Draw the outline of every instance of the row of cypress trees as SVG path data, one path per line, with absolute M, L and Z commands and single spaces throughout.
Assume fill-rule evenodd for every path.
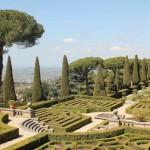
M 12 68 L 11 59 L 9 55 L 8 58 L 7 64 L 5 77 L 3 83 L 3 101 L 7 103 L 10 100 L 15 100 L 17 99 L 16 96 L 14 82 Z M 36 57 L 34 69 L 34 76 L 32 88 L 32 101 L 41 101 L 43 98 L 42 86 L 41 82 L 40 67 L 39 61 L 38 57 Z M 69 95 L 70 91 L 69 88 L 69 84 L 68 67 L 68 61 L 66 55 L 65 55 L 63 59 L 62 67 L 62 71 L 61 88 L 61 97 L 65 97 Z
M 133 67 L 133 71 L 131 74 L 130 67 L 128 56 L 125 57 L 124 65 L 123 82 L 123 87 L 124 89 L 128 89 L 131 85 L 131 81 L 133 85 L 131 86 L 138 86 L 139 84 L 143 85 L 148 81 L 150 80 L 150 61 L 149 59 L 147 64 L 146 61 L 146 59 L 143 59 L 142 62 L 141 68 L 141 72 L 140 74 L 140 69 L 138 61 L 138 57 L 136 54 L 135 57 Z M 106 94 L 105 91 L 104 79 L 101 64 L 100 66 L 99 64 L 94 86 L 94 91 L 93 95 L 96 96 L 102 96 Z M 112 92 L 112 84 L 116 85 L 115 86 L 115 91 L 119 91 L 119 78 L 118 69 L 116 69 L 115 79 L 114 80 L 116 81 L 113 81 L 113 76 L 111 75 L 109 76 L 108 83 L 109 83 L 107 89 L 109 95 L 109 91 Z

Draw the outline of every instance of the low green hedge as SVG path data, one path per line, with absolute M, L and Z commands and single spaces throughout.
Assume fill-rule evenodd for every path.
M 6 103 L 0 103 L 0 107 L 5 108 L 6 108 Z
M 140 99 L 140 101 L 138 102 L 143 103 L 150 103 L 150 98 L 147 99 L 143 98 L 145 99 Z
M 55 104 L 63 102 L 74 99 L 74 96 L 68 96 L 66 97 L 52 101 L 53 100 L 49 100 L 38 102 L 33 102 L 32 104 L 32 108 L 36 110 L 37 109 L 39 109 L 45 107 L 49 107 Z M 25 106 L 19 106 L 16 108 L 21 109 L 27 109 L 27 105 L 23 105 Z
M 129 127 L 118 127 L 120 128 L 116 128 L 103 131 L 96 132 L 76 133 L 41 133 L 31 138 L 29 138 L 25 140 L 14 145 L 8 147 L 2 150 L 32 150 L 36 148 L 36 150 L 43 150 L 46 148 L 54 148 L 52 144 L 59 143 L 63 144 L 63 149 L 67 150 L 71 146 L 77 146 L 77 148 L 84 148 L 89 146 L 90 148 L 90 142 L 95 142 L 96 145 L 92 148 L 93 150 L 108 149 L 106 148 L 113 150 L 118 148 L 122 149 L 131 150 L 132 144 L 134 149 L 134 147 L 139 148 L 136 142 L 135 144 L 134 141 L 140 143 L 145 143 L 145 142 L 141 140 L 149 140 L 150 138 L 150 129 L 146 129 Z M 65 148 L 65 144 L 61 143 L 64 141 L 68 141 L 67 142 L 70 146 Z M 120 140 L 122 140 L 126 143 L 122 145 L 119 144 Z M 79 141 L 75 144 L 69 144 L 69 143 L 73 141 Z M 131 147 L 128 147 L 128 143 L 131 144 Z M 146 148 L 149 148 L 149 144 L 148 147 Z
M 1 150 L 32 150 L 44 144 L 45 143 L 47 143 L 49 141 L 48 136 L 48 134 L 46 133 L 41 133 L 32 137 L 17 143 L 18 144 L 15 144 L 11 146 L 7 147 Z
M 4 123 L 8 122 L 8 114 L 0 113 L 0 144 L 13 139 L 18 137 L 19 135 L 19 129 L 14 127 L 9 126 L 6 124 Z
M 119 128 L 110 129 L 105 131 L 89 132 L 79 133 L 75 132 L 77 133 L 50 133 L 48 134 L 50 142 L 52 140 L 62 141 L 60 140 L 70 141 L 83 140 L 87 140 L 104 138 L 108 138 L 124 134 L 124 129 L 123 127 L 119 127 Z
M 125 130 L 126 133 L 138 134 L 143 135 L 149 135 L 150 137 L 150 128 L 139 128 L 135 127 L 129 128 L 131 127 L 126 127 Z
M 84 99 L 88 99 L 101 100 L 113 100 L 111 101 L 116 100 L 118 99 L 116 99 L 111 97 L 105 96 L 94 96 L 80 95 L 75 95 L 75 98 Z
M 150 108 L 149 110 L 150 103 L 134 103 L 134 104 L 130 106 L 127 108 L 126 109 L 126 113 L 133 114 L 142 110 L 144 112 L 142 112 L 144 117 L 147 118 L 145 117 L 149 117 L 150 113 Z

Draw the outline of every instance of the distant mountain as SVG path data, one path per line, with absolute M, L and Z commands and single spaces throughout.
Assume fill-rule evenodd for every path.
M 34 72 L 34 68 L 30 67 L 13 67 L 13 76 L 15 81 L 20 81 L 18 80 L 25 81 L 31 82 L 33 79 Z M 42 81 L 43 80 L 52 80 L 60 77 L 61 73 L 61 68 L 50 68 L 42 67 L 40 68 L 41 74 Z M 4 78 L 6 67 L 4 67 L 3 72 L 3 78 Z

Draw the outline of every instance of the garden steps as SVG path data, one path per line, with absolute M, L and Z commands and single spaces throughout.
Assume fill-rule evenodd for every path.
M 24 129 L 39 133 L 42 132 L 53 132 L 54 130 L 55 129 L 51 129 L 50 126 L 51 125 L 45 125 L 45 123 L 43 122 L 39 122 L 39 119 L 38 118 L 34 119 L 36 118 L 30 118 L 32 119 L 28 119 L 24 121 L 21 123 L 21 127 L 25 128 Z

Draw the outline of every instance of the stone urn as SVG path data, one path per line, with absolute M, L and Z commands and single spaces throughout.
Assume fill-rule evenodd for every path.
M 14 100 L 9 100 L 8 103 L 10 108 L 15 109 L 16 107 L 16 101 Z

